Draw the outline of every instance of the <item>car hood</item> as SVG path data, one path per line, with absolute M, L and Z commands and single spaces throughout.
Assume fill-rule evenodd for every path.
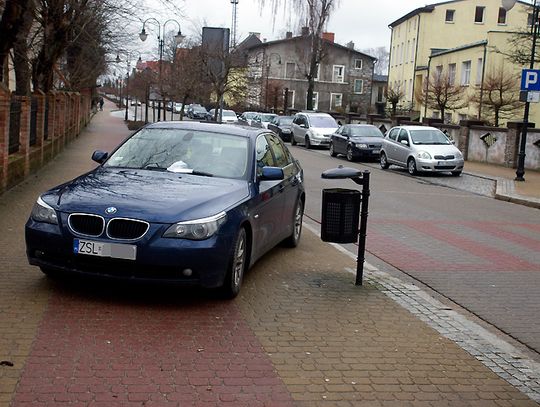
M 249 192 L 247 181 L 223 178 L 196 176 L 188 174 L 142 170 L 111 169 L 101 167 L 45 194 L 42 198 L 57 210 L 68 213 L 80 212 L 106 215 L 105 208 L 114 207 L 118 210 L 113 216 L 141 219 L 151 222 L 166 223 L 202 218 L 216 214 L 248 198 Z
M 459 157 L 461 157 L 459 150 L 453 145 L 425 145 L 422 144 L 418 145 L 414 145 L 414 149 L 417 151 L 427 151 L 432 157 L 436 155 L 442 155 L 446 156 L 449 155 L 453 155 L 457 158 L 459 152 Z
M 368 137 L 357 136 L 349 138 L 351 139 L 349 140 L 356 143 L 362 143 L 370 145 L 382 145 L 382 142 L 383 138 L 373 137 Z

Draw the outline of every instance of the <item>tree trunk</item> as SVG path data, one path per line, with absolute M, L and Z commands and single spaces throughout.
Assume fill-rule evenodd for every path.
M 13 60 L 16 80 L 16 85 L 15 94 L 22 96 L 30 96 L 31 92 L 30 84 L 31 76 L 30 62 L 28 57 L 29 53 L 28 40 L 28 36 L 34 20 L 32 12 L 26 12 L 19 30 L 16 41 L 14 44 L 14 56 Z
M 499 109 L 495 109 L 494 111 L 494 115 L 495 123 L 494 122 L 495 127 L 498 127 L 499 125 Z

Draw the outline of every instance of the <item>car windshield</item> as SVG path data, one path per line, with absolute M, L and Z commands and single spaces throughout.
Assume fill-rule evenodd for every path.
M 310 117 L 310 122 L 312 127 L 323 128 L 337 128 L 338 126 L 336 122 L 332 117 L 318 116 L 314 116 Z
M 411 139 L 413 144 L 434 145 L 446 145 L 451 143 L 444 133 L 439 130 L 433 129 L 421 129 L 417 130 L 410 130 Z
M 206 109 L 203 107 L 199 106 L 195 106 L 194 108 L 193 106 L 193 111 L 196 112 L 206 112 Z
M 248 149 L 248 139 L 243 137 L 220 133 L 179 129 L 146 128 L 138 132 L 129 139 L 104 163 L 103 167 L 116 167 L 187 173 L 195 175 L 231 178 L 246 179 L 247 175 Z
M 294 117 L 281 117 L 278 122 L 280 126 L 281 125 L 288 125 L 292 124 L 293 118 Z
M 377 137 L 382 138 L 383 136 L 381 132 L 378 128 L 374 127 L 350 127 L 350 132 L 351 136 L 372 137 Z
M 268 122 L 272 121 L 273 118 L 277 116 L 275 115 L 267 114 L 265 115 L 261 115 L 261 121 L 264 122 Z
M 223 110 L 222 115 L 225 116 L 232 117 L 236 117 L 236 115 L 233 111 L 227 110 Z
M 248 113 L 244 113 L 244 115 L 243 115 L 245 119 L 253 119 L 251 118 L 255 117 L 256 113 L 250 112 Z

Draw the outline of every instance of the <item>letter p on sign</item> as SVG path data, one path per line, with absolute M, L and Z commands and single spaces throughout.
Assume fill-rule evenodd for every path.
M 540 70 L 523 69 L 522 71 L 521 86 L 521 90 L 528 91 L 540 91 Z

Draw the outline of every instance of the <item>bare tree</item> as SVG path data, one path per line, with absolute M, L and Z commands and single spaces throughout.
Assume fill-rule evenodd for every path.
M 386 88 L 386 92 L 385 96 L 388 103 L 390 103 L 391 107 L 391 112 L 392 116 L 396 116 L 397 106 L 403 98 L 404 97 L 404 93 L 399 84 L 395 86 L 390 86 Z
M 309 49 L 309 69 L 305 76 L 308 81 L 307 102 L 307 110 L 313 110 L 313 97 L 316 74 L 322 58 L 323 45 L 322 34 L 334 9 L 340 0 L 259 0 L 260 4 L 264 5 L 268 3 L 272 6 L 274 12 L 272 13 L 274 20 L 278 17 L 278 10 L 282 5 L 285 9 L 288 7 L 291 14 L 297 16 L 298 22 L 302 25 L 306 23 L 309 31 L 311 43 Z
M 465 97 L 465 88 L 455 83 L 455 79 L 441 68 L 432 73 L 425 81 L 422 87 L 419 91 L 416 96 L 419 102 L 434 110 L 438 110 L 443 119 L 446 111 L 459 109 L 467 105 L 467 101 Z
M 375 57 L 377 60 L 374 66 L 374 73 L 378 75 L 383 75 L 387 74 L 388 70 L 389 58 L 389 52 L 386 47 L 383 46 L 379 47 L 366 49 L 362 51 L 368 55 Z
M 478 106 L 479 113 L 480 111 L 483 117 L 489 117 L 488 121 L 498 127 L 501 119 L 510 119 L 522 106 L 522 102 L 519 101 L 519 75 L 508 71 L 504 69 L 504 65 L 500 65 L 498 68 L 490 70 L 486 75 L 484 79 L 483 86 L 479 85 L 475 86 L 475 91 L 470 100 Z

